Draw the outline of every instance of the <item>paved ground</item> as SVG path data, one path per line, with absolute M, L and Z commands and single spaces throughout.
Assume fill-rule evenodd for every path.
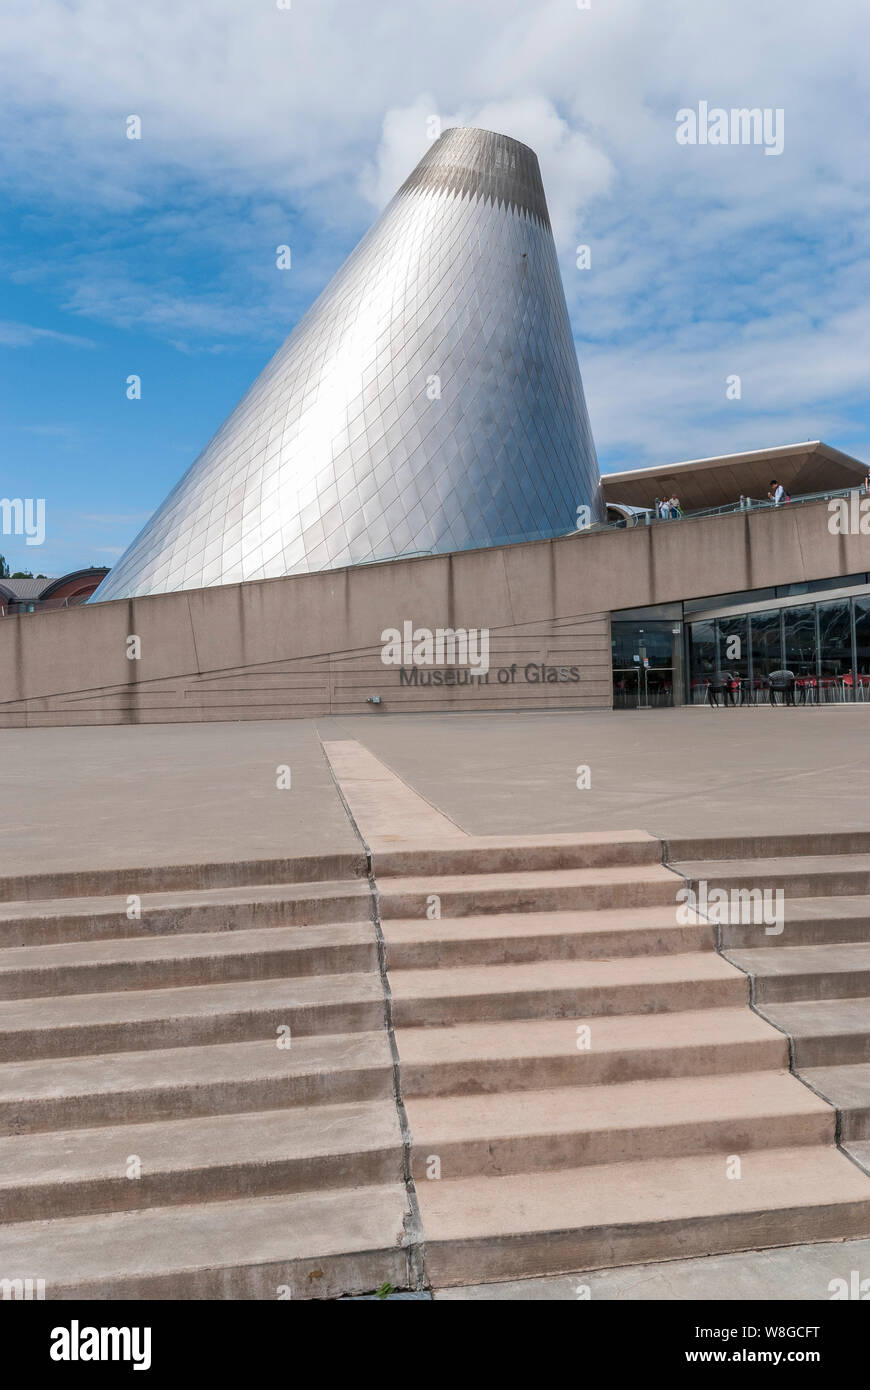
M 586 1299 L 601 1301 L 676 1300 L 728 1301 L 732 1300 L 809 1301 L 851 1300 L 859 1296 L 861 1283 L 865 1281 L 862 1297 L 870 1290 L 870 1240 L 815 1244 L 625 1267 L 593 1272 L 434 1291 L 435 1301 L 556 1301 Z
M 657 835 L 778 832 L 869 828 L 870 705 L 840 707 L 652 710 L 640 712 L 508 713 L 403 716 L 382 714 L 319 722 L 335 737 L 356 738 L 470 834 L 567 832 L 577 830 L 642 829 Z M 578 791 L 576 770 L 581 764 L 590 767 L 591 788 Z
M 36 870 L 284 855 L 357 848 L 318 740 L 357 739 L 430 802 L 470 834 L 563 832 L 633 828 L 661 835 L 806 831 L 870 828 L 870 799 L 866 793 L 870 743 L 870 706 L 842 707 L 628 712 L 461 714 L 403 716 L 378 713 L 346 719 L 0 731 L 4 797 L 0 823 L 0 874 Z M 293 772 L 290 791 L 276 789 L 277 767 L 287 764 Z M 590 768 L 591 787 L 578 791 L 576 768 Z
M 0 827 L 0 875 L 51 869 L 263 857 L 358 849 L 358 844 L 320 743 L 356 739 L 434 807 L 470 834 L 521 834 L 640 829 L 662 836 L 870 829 L 867 787 L 870 707 L 814 709 L 683 710 L 628 713 L 546 713 L 403 716 L 385 714 L 313 721 L 0 731 L 4 793 Z M 492 1300 L 617 1299 L 831 1299 L 833 1279 L 849 1285 L 870 1279 L 870 1240 L 683 1261 L 434 1293 L 436 1299 Z M 291 789 L 275 787 L 280 766 L 291 768 Z M 590 767 L 591 787 L 577 789 L 579 765 Z
M 133 727 L 67 728 L 0 731 L 0 760 L 3 794 L 0 815 L 0 875 L 61 869 L 204 862 L 359 849 L 311 722 L 286 721 L 269 723 L 173 724 Z M 291 789 L 277 790 L 277 770 L 282 764 L 291 768 Z

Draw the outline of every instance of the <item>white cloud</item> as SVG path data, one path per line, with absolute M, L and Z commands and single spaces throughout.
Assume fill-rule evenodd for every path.
M 860 309 L 870 290 L 870 129 L 866 123 L 870 10 L 849 0 L 731 0 L 721 7 L 690 0 L 595 0 L 586 12 L 567 0 L 439 0 L 438 5 L 295 0 L 292 9 L 212 0 L 207 8 L 179 0 L 120 6 L 112 0 L 7 0 L 0 49 L 0 120 L 16 127 L 0 168 L 8 192 L 58 208 L 104 208 L 127 218 L 130 244 L 70 248 L 60 237 L 52 268 L 22 266 L 17 273 L 66 280 L 58 301 L 88 319 L 132 323 L 187 348 L 242 334 L 281 337 L 276 324 L 313 297 L 427 147 L 426 117 L 493 127 L 531 144 L 540 157 L 599 450 L 606 455 L 683 455 L 776 441 L 771 432 L 822 434 L 821 421 L 847 441 L 861 432 L 853 421 L 868 380 L 867 321 Z M 678 147 L 674 113 L 703 99 L 720 105 L 783 107 L 786 136 L 783 156 L 768 159 L 759 148 Z M 271 244 L 273 225 L 260 209 L 300 210 L 311 234 L 292 297 L 281 297 L 242 249 Z M 177 277 L 172 248 L 200 242 L 220 269 L 207 290 L 194 294 Z M 714 399 L 724 370 L 744 370 L 744 401 L 726 416 Z M 167 274 L 155 291 L 137 269 L 137 236 Z M 577 272 L 570 250 L 581 239 L 593 247 L 593 271 Z M 123 121 L 132 112 L 143 118 L 143 140 L 127 141 Z
M 570 247 L 584 221 L 585 210 L 610 187 L 615 172 L 611 160 L 582 133 L 571 128 L 547 99 L 532 96 L 501 100 L 448 113 L 440 112 L 431 94 L 423 94 L 407 107 L 390 109 L 384 117 L 381 138 L 373 165 L 363 170 L 361 188 L 378 209 L 383 208 L 430 145 L 429 122 L 436 118 L 442 130 L 456 125 L 473 126 L 508 134 L 530 146 L 539 158 L 556 242 Z
M 40 343 L 55 342 L 69 346 L 90 348 L 94 347 L 93 341 L 85 337 L 63 333 L 28 324 L 19 323 L 11 321 L 0 321 L 0 345 L 14 347 L 29 347 Z

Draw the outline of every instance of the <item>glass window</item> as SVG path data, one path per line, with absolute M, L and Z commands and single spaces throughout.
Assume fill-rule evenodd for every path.
M 784 609 L 785 645 L 785 666 L 794 672 L 797 677 L 816 677 L 816 648 L 815 609 L 814 605 L 802 605 Z
M 745 680 L 749 673 L 747 620 L 745 616 L 731 616 L 718 619 L 716 624 L 718 635 L 718 654 L 717 669 L 730 672 Z
M 617 708 L 635 708 L 639 697 L 642 703 L 669 705 L 673 702 L 674 669 L 677 668 L 677 678 L 681 681 L 680 658 L 681 629 L 679 625 L 658 619 L 639 622 L 611 621 L 614 703 Z
M 690 699 L 694 704 L 706 700 L 707 684 L 706 678 L 714 672 L 717 666 L 716 652 L 715 625 L 713 620 L 703 620 L 690 624 L 689 629 Z
M 775 588 L 770 588 L 721 594 L 692 600 L 686 600 L 684 604 L 685 613 L 700 611 L 746 603 L 759 602 L 775 597 Z
M 860 698 L 870 698 L 870 596 L 857 598 L 854 600 L 855 613 L 856 665 L 858 676 L 858 693 Z
M 780 633 L 780 610 L 769 610 L 759 613 L 753 613 L 750 618 L 751 645 L 754 681 L 756 685 L 772 672 L 783 667 Z
M 673 619 L 679 622 L 682 618 L 682 605 L 677 602 L 639 608 L 614 611 L 611 616 L 614 621 L 636 621 L 642 625 L 646 619 Z
M 843 599 L 819 604 L 819 635 L 822 678 L 851 676 L 852 662 L 851 617 L 849 600 Z
M 628 668 L 642 663 L 646 657 L 651 668 L 670 667 L 672 647 L 671 624 L 658 622 L 635 623 L 623 622 L 612 622 L 611 627 L 614 666 Z
M 795 583 L 776 586 L 776 596 L 794 596 L 832 589 L 847 588 L 862 584 L 867 582 L 866 574 L 859 573 L 813 581 Z
M 641 701 L 641 676 L 639 667 L 627 668 L 614 664 L 613 673 L 613 693 L 614 709 L 636 709 Z

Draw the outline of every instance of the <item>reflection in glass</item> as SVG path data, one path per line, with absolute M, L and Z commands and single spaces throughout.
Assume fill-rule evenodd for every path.
M 850 699 L 852 692 L 852 664 L 851 606 L 849 600 L 843 599 L 818 605 L 820 656 L 821 675 L 820 680 L 820 696 L 826 699 Z
M 754 613 L 750 615 L 751 644 L 754 680 L 756 685 L 774 670 L 782 669 L 783 664 L 782 657 L 779 610 L 769 610 L 759 613 Z
M 854 599 L 855 617 L 855 630 L 856 650 L 855 654 L 857 675 L 857 696 L 862 699 L 870 698 L 870 596 Z
M 785 666 L 793 671 L 798 678 L 816 677 L 816 649 L 815 606 L 810 604 L 784 609 L 785 649 Z
M 715 620 L 702 620 L 691 624 L 689 628 L 690 690 L 690 698 L 693 703 L 700 703 L 706 699 L 707 679 L 715 670 L 717 664 L 716 655 Z
M 669 705 L 673 704 L 675 668 L 678 682 L 682 680 L 680 657 L 681 629 L 670 620 L 645 619 L 641 621 L 618 620 L 611 623 L 614 708 L 635 708 L 638 704 Z
M 717 669 L 727 671 L 745 680 L 749 673 L 747 622 L 746 616 L 733 616 L 717 619 L 718 635 L 718 656 Z
M 819 620 L 821 672 L 825 677 L 850 675 L 852 666 L 851 618 L 849 601 L 844 599 L 826 603 L 819 605 Z

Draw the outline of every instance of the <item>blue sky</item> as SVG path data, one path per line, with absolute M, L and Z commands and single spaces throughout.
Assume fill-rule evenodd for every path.
M 295 0 L 283 11 L 271 0 L 152 0 L 144 7 L 99 0 L 6 0 L 0 51 L 0 197 L 0 381 L 1 495 L 46 498 L 48 538 L 39 549 L 2 536 L 0 546 L 13 566 L 56 575 L 83 564 L 111 564 L 190 463 L 428 146 L 431 117 L 501 130 L 533 145 L 541 160 L 595 438 L 603 470 L 818 438 L 870 460 L 870 141 L 868 137 L 870 13 L 850 1 L 758 0 L 595 0 L 582 12 L 573 0 L 441 0 L 436 4 Z M 700 102 L 784 110 L 784 150 L 771 158 L 758 146 L 680 147 L 675 140 L 675 112 Z M 126 401 L 123 383 L 131 372 L 142 377 L 142 400 Z M 276 270 L 275 247 L 292 245 L 293 270 Z M 726 401 L 725 377 L 741 376 L 742 398 Z M 130 113 L 142 117 L 142 141 L 125 138 Z M 576 269 L 575 247 L 591 246 L 591 270 Z

